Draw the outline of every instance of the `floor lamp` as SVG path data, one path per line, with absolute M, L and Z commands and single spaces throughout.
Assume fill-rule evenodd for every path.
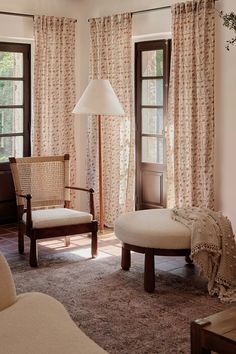
M 102 116 L 122 116 L 125 114 L 123 109 L 109 81 L 110 80 L 99 79 L 91 80 L 88 85 L 83 94 L 74 108 L 73 113 L 80 114 L 92 114 L 97 115 L 98 119 L 98 147 L 99 169 L 99 198 L 100 218 L 99 223 L 101 233 L 104 231 L 104 220 L 103 197 L 103 173 L 102 150 L 102 127 L 101 120 Z

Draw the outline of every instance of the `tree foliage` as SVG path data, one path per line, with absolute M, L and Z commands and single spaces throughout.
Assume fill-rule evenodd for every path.
M 229 51 L 230 50 L 230 46 L 235 44 L 236 42 L 236 14 L 233 12 L 228 13 L 230 14 L 225 13 L 224 14 L 222 10 L 220 13 L 220 17 L 222 18 L 223 22 L 223 26 L 227 27 L 230 30 L 234 31 L 235 34 L 233 38 L 232 36 L 232 39 L 227 41 L 226 49 Z
M 15 63 L 15 59 L 11 52 L 0 52 L 0 77 L 12 77 L 14 74 Z M 0 105 L 4 106 L 12 103 L 13 101 L 14 89 L 13 85 L 13 81 L 0 80 Z M 2 108 L 0 111 L 0 133 L 8 133 L 12 132 L 13 124 L 13 109 L 8 109 Z M 12 141 L 10 138 L 6 138 L 2 137 L 0 140 L 2 140 L 0 147 L 0 161 L 6 161 L 8 157 L 8 154 L 11 150 Z
M 14 67 L 14 56 L 9 52 L 0 52 L 0 77 L 8 77 L 13 75 Z

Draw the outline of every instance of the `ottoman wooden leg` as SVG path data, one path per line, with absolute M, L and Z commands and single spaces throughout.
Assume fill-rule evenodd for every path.
M 193 265 L 193 262 L 189 255 L 187 255 L 186 257 L 185 255 L 185 260 L 187 264 L 192 265 Z
M 121 266 L 123 270 L 128 270 L 130 269 L 131 261 L 131 255 L 130 250 L 123 247 L 122 248 L 122 253 L 121 262 Z
M 146 248 L 145 251 L 145 260 L 144 279 L 144 289 L 148 292 L 153 292 L 155 289 L 155 278 L 154 259 L 154 250 L 149 248 Z

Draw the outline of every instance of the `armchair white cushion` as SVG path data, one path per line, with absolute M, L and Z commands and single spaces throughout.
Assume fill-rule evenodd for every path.
M 66 208 L 54 208 L 50 209 L 41 209 L 32 211 L 32 216 L 33 228 L 38 229 L 61 226 L 76 225 L 86 223 L 90 223 L 93 219 L 92 215 L 88 213 Z M 26 212 L 23 215 L 23 221 L 26 222 Z

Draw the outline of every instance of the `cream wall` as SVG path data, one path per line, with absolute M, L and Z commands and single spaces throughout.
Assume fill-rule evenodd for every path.
M 223 27 L 217 15 L 216 26 L 216 78 L 215 82 L 216 138 L 216 178 L 215 185 L 217 209 L 222 210 L 230 217 L 236 231 L 236 190 L 235 186 L 236 176 L 236 164 L 234 160 L 236 153 L 236 119 L 235 115 L 236 107 L 236 46 L 231 48 L 230 52 L 226 51 L 224 47 L 226 40 L 231 38 L 232 33 Z M 77 30 L 77 83 L 78 98 L 88 83 L 89 28 L 87 19 L 91 17 L 105 16 L 117 13 L 169 5 L 177 0 L 118 0 L 43 0 L 39 1 L 33 0 L 0 0 L 0 10 L 73 17 L 78 19 Z M 160 11 L 137 15 L 133 16 L 133 36 L 139 36 L 169 32 L 171 27 L 170 9 Z M 14 37 L 32 38 L 31 20 L 0 15 L 0 38 L 9 36 Z M 85 184 L 86 158 L 85 150 L 87 134 L 87 117 L 75 117 L 78 164 L 78 178 L 80 186 Z M 220 10 L 236 12 L 236 0 L 220 0 L 216 2 L 216 7 Z M 85 205 L 84 199 L 81 206 Z
M 76 17 L 78 10 L 78 1 L 74 0 L 8 0 L 0 0 L 0 11 L 4 11 L 26 13 L 42 15 L 50 15 L 59 16 Z M 32 19 L 28 18 L 12 16 L 6 16 L 0 14 L 0 37 L 28 38 L 32 38 L 33 34 Z
M 218 17 L 217 24 L 216 51 L 215 99 L 216 125 L 216 147 L 215 152 L 216 179 L 215 183 L 216 201 L 216 205 L 219 210 L 223 210 L 226 215 L 232 220 L 234 231 L 236 233 L 236 46 L 232 47 L 229 52 L 224 48 L 226 40 L 231 39 L 233 32 L 223 27 Z M 236 0 L 222 0 L 216 3 L 217 8 L 226 12 L 236 12 Z

